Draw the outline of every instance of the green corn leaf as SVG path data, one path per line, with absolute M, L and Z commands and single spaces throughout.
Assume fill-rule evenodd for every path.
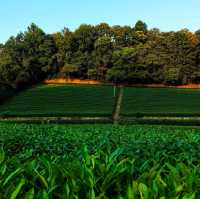
M 132 183 L 132 187 L 133 191 L 135 194 L 135 195 L 139 194 L 138 187 L 139 186 L 137 181 L 133 181 Z
M 41 159 L 46 168 L 47 168 L 48 172 L 48 177 L 47 181 L 49 182 L 52 178 L 53 174 L 52 164 L 50 164 L 50 163 L 46 158 L 42 157 Z
M 49 199 L 48 192 L 47 194 L 46 190 L 43 190 L 42 193 L 42 199 Z
M 148 199 L 148 188 L 145 184 L 141 183 L 140 183 L 138 187 L 141 198 L 142 199 Z
M 64 198 L 68 199 L 70 194 L 70 189 L 68 183 L 66 183 L 64 187 L 65 191 L 65 193 L 64 196 L 65 194 Z
M 87 162 L 87 161 L 89 158 L 89 154 L 87 146 L 85 145 L 83 148 L 82 152 L 82 156 L 85 162 L 86 164 Z
M 30 173 L 34 172 L 37 168 L 36 169 L 37 165 L 37 164 L 36 160 L 32 160 L 32 161 L 27 164 L 29 165 L 26 165 L 26 167 L 25 171 L 29 173 Z
M 160 175 L 159 173 L 157 176 L 157 180 L 165 187 L 167 187 L 167 185 Z
M 153 183 L 152 190 L 155 196 L 159 195 L 158 194 L 158 187 L 156 183 L 156 180 L 154 178 Z
M 135 199 L 135 196 L 133 188 L 130 184 L 128 187 L 127 194 L 126 198 L 129 199 Z
M 178 173 L 178 169 L 171 165 L 172 164 L 166 163 L 166 165 L 170 170 L 173 174 L 174 175 L 178 175 L 179 171 Z
M 88 199 L 95 199 L 95 194 L 94 189 L 90 189 L 89 194 L 89 195 Z
M 29 190 L 25 195 L 24 199 L 33 199 L 34 197 L 34 188 L 33 188 Z
M 104 199 L 105 197 L 105 193 L 103 191 L 102 193 L 95 197 L 95 199 Z
M 59 185 L 55 185 L 53 186 L 49 189 L 48 194 L 52 193 L 58 186 Z
M 143 172 L 148 168 L 149 168 L 149 164 L 150 160 L 146 160 L 142 165 L 140 168 L 140 171 Z
M 40 180 L 40 181 L 44 186 L 47 190 L 48 188 L 48 184 L 44 177 L 37 171 L 36 170 L 37 176 Z
M 182 191 L 183 190 L 183 186 L 181 185 L 180 185 L 176 187 L 176 193 L 178 193 Z
M 87 179 L 88 185 L 88 186 L 92 187 L 90 188 L 94 187 L 95 183 L 95 177 L 91 169 L 86 167 L 85 168 L 84 170 L 85 174 L 84 174 L 86 181 Z
M 15 199 L 19 193 L 25 183 L 25 179 L 23 178 L 22 178 L 19 183 L 15 189 L 12 193 L 10 199 Z
M 189 194 L 185 194 L 182 199 L 195 199 L 195 193 L 191 193 Z
M 22 172 L 24 170 L 21 168 L 19 168 L 17 169 L 8 176 L 5 180 L 3 184 L 4 187 L 13 177 L 14 177 Z
M 123 149 L 121 148 L 117 148 L 116 150 L 107 157 L 107 169 L 110 169 L 111 165 L 113 165 L 114 161 L 119 157 L 119 154 L 120 156 L 123 151 Z
M 0 164 L 3 163 L 3 162 L 5 158 L 5 153 L 3 149 L 3 146 L 1 146 L 0 149 Z
M 2 166 L 0 168 L 0 176 L 3 176 L 5 173 L 7 169 L 7 168 L 6 164 L 2 164 Z

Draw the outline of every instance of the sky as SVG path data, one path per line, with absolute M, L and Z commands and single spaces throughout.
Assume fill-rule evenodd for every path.
M 0 43 L 4 43 L 10 36 L 15 35 L 21 31 L 25 31 L 28 26 L 33 22 L 43 29 L 45 32 L 50 33 L 56 32 L 61 30 L 65 27 L 75 30 L 82 23 L 94 25 L 103 22 L 105 22 L 111 25 L 127 25 L 134 26 L 137 20 L 142 20 L 147 23 L 149 28 L 159 28 L 163 31 L 174 31 L 186 28 L 193 31 L 200 29 L 200 0 L 0 0 Z

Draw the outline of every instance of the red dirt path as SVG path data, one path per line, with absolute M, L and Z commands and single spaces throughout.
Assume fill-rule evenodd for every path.
M 45 80 L 45 82 L 43 83 L 50 84 L 102 84 L 102 82 L 94 80 L 89 80 L 73 79 L 68 79 L 61 78 L 57 79 Z
M 70 79 L 59 78 L 55 79 L 45 80 L 44 83 L 49 84 L 103 84 L 103 82 L 95 80 L 88 80 L 74 79 Z M 200 89 L 200 84 L 191 84 L 175 86 L 169 86 L 162 84 L 130 84 L 125 86 L 135 87 L 139 87 L 156 88 L 183 88 Z

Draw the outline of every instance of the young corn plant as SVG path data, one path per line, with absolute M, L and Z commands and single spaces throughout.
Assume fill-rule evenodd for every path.
M 166 162 L 155 160 L 148 160 L 140 164 L 140 161 L 131 157 L 125 153 L 123 148 L 113 148 L 110 143 L 105 143 L 95 151 L 91 153 L 85 145 L 81 152 L 81 159 L 70 162 L 67 158 L 61 162 L 53 158 L 48 159 L 44 157 L 29 159 L 23 163 L 19 164 L 12 163 L 12 159 L 7 159 L 2 146 L 0 150 L 0 199 L 16 199 L 20 198 L 29 199 L 106 199 L 112 198 L 121 199 L 166 199 L 170 198 L 179 199 L 196 199 L 200 194 L 200 163 L 193 164 L 189 161 L 185 162 L 178 161 L 174 163 Z

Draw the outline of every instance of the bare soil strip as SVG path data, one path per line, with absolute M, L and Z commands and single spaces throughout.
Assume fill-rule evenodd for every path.
M 58 78 L 60 79 L 55 79 L 45 80 L 44 83 L 47 84 L 93 84 L 91 85 L 95 84 L 94 85 L 98 84 L 102 84 L 102 82 L 94 80 L 88 80 L 74 79 L 70 79 Z
M 81 122 L 85 123 L 89 122 L 94 123 L 100 123 L 104 122 L 108 123 L 112 123 L 112 118 L 106 117 L 69 117 L 65 116 L 67 117 L 0 117 L 0 122 L 28 122 L 45 123 L 68 123 Z
M 45 80 L 44 83 L 47 84 L 90 84 L 94 85 L 105 84 L 105 82 L 103 82 L 95 80 L 87 80 L 77 79 L 73 79 L 57 78 L 58 79 L 53 79 Z M 153 88 L 177 88 L 200 89 L 200 84 L 191 84 L 175 86 L 171 86 L 162 84 L 125 84 L 122 86 L 135 87 Z M 110 83 L 111 85 L 113 84 L 111 83 Z M 108 84 L 107 82 L 106 84 Z
M 99 123 L 122 124 L 152 124 L 173 125 L 196 125 L 194 126 L 200 125 L 200 117 L 170 117 L 164 116 L 166 117 L 147 116 L 146 116 L 138 118 L 139 117 L 119 117 L 114 119 L 107 117 L 0 117 L 0 122 L 4 122 L 25 123 L 53 123 L 51 124 L 58 123 L 66 124 L 81 123 L 88 123 L 95 124 Z

